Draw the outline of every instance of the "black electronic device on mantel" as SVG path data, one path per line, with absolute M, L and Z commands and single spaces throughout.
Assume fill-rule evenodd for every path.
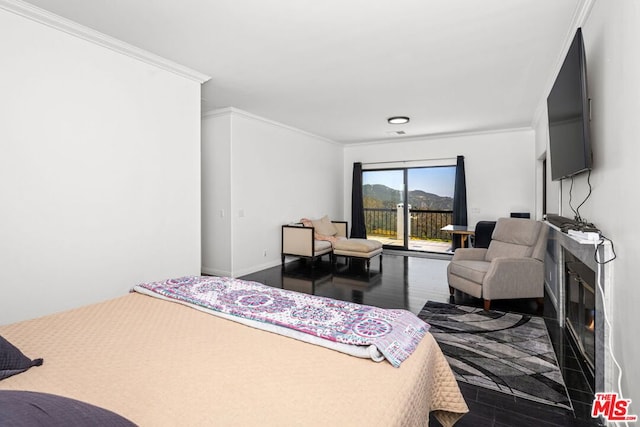
M 586 56 L 581 28 L 576 32 L 567 54 L 550 93 L 547 99 L 549 125 L 549 157 L 551 168 L 551 178 L 555 181 L 569 177 L 592 168 L 592 155 L 589 124 L 590 118 L 590 104 L 587 91 Z
M 566 233 L 570 230 L 573 230 L 587 232 L 599 232 L 600 230 L 595 227 L 594 224 L 590 223 L 583 222 L 558 215 L 554 214 L 546 214 L 544 218 L 547 221 L 557 227 L 563 232 Z

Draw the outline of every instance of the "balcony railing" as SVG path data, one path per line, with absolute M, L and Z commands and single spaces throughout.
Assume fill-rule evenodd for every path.
M 409 209 L 410 221 L 410 228 L 409 237 L 415 239 L 430 240 L 451 241 L 451 233 L 441 231 L 441 228 L 452 223 L 452 211 Z M 403 239 L 402 221 L 398 222 L 398 209 L 378 208 L 365 208 L 364 210 L 367 235 L 383 236 L 394 238 Z M 402 209 L 399 214 L 402 215 Z

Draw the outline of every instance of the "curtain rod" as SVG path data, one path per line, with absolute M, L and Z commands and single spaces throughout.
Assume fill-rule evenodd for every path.
M 409 163 L 414 162 L 431 161 L 452 160 L 457 160 L 457 158 L 455 157 L 448 157 L 444 158 L 432 158 L 426 159 L 404 160 L 392 161 L 372 162 L 362 163 L 363 166 L 366 165 L 389 164 L 392 163 Z

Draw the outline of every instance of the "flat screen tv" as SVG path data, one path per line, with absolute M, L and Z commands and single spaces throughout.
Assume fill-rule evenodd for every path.
M 592 168 L 592 156 L 589 125 L 589 101 L 587 90 L 586 58 L 581 28 L 576 33 L 551 91 L 547 99 L 549 126 L 549 157 L 551 168 L 551 178 L 555 181 L 567 178 Z

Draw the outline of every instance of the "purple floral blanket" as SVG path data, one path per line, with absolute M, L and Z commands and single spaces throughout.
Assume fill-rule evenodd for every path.
M 246 319 L 289 329 L 311 335 L 339 345 L 373 347 L 395 367 L 399 367 L 401 363 L 409 357 L 429 329 L 429 325 L 409 311 L 396 309 L 384 309 L 276 288 L 253 282 L 226 277 L 190 276 L 158 282 L 145 283 L 134 287 L 134 291 L 156 294 L 167 299 L 206 309 L 214 314 L 221 313 L 227 318 Z

